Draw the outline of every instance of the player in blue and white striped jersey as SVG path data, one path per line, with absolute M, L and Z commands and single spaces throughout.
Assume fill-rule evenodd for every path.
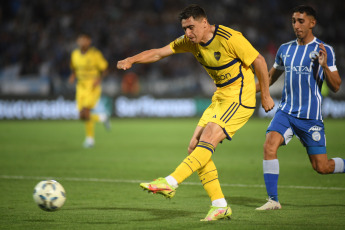
M 267 130 L 266 139 L 264 146 L 264 152 L 263 169 L 266 188 L 269 198 L 267 203 L 256 210 L 265 210 L 282 209 L 278 199 L 277 187 L 279 172 L 279 163 L 277 157 L 277 150 L 282 145 L 286 145 L 295 134 L 306 148 L 312 166 L 319 174 L 341 173 L 345 172 L 345 160 L 341 158 L 336 158 L 328 159 L 326 149 L 326 140 L 321 110 L 322 99 L 321 90 L 324 79 L 329 87 L 334 93 L 338 91 L 341 83 L 341 79 L 337 70 L 335 63 L 335 56 L 333 48 L 320 40 L 314 36 L 312 31 L 316 24 L 316 11 L 311 7 L 302 5 L 293 9 L 292 20 L 292 26 L 297 38 L 296 40 L 281 45 L 276 55 L 275 62 L 269 73 L 271 86 L 285 71 L 285 82 L 281 101 L 276 113 Z M 260 91 L 260 87 L 257 83 L 257 91 Z

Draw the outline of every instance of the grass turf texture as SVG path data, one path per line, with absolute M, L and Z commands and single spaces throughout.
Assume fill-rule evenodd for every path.
M 210 202 L 206 193 L 198 182 L 198 177 L 194 174 L 180 186 L 175 197 L 171 200 L 167 200 L 160 196 L 147 194 L 139 189 L 139 182 L 150 181 L 155 178 L 168 175 L 186 156 L 188 143 L 197 123 L 197 119 L 112 119 L 112 132 L 106 132 L 100 124 L 96 126 L 96 146 L 91 149 L 83 149 L 83 124 L 78 121 L 0 121 L 0 229 L 274 229 L 345 229 L 345 175 L 319 175 L 312 170 L 305 150 L 295 137 L 287 147 L 282 147 L 279 151 L 280 168 L 279 195 L 283 210 L 263 212 L 253 210 L 265 202 L 266 194 L 262 173 L 262 147 L 266 130 L 269 120 L 252 119 L 236 134 L 231 142 L 227 141 L 218 146 L 213 158 L 218 169 L 220 181 L 225 195 L 233 210 L 232 220 L 207 223 L 198 221 L 208 213 Z M 44 212 L 35 205 L 32 198 L 33 187 L 41 180 L 55 178 L 65 187 L 67 198 L 64 208 L 56 212 Z M 329 157 L 345 157 L 345 144 L 343 136 L 344 120 L 325 120 Z M 326 189 L 334 187 L 341 189 Z M 13 176 L 22 176 L 17 179 Z

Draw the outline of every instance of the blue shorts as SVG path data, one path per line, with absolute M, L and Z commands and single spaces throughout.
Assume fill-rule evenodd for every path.
M 286 145 L 292 138 L 294 134 L 307 149 L 307 153 L 311 155 L 316 154 L 326 154 L 326 140 L 323 121 L 319 120 L 309 119 L 302 119 L 294 117 L 280 110 L 278 110 L 275 115 L 270 124 L 266 132 L 275 131 L 279 133 L 283 136 L 284 140 L 283 145 Z

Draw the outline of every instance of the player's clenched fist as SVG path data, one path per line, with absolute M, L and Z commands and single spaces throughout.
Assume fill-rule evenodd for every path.
M 262 99 L 262 107 L 264 108 L 265 112 L 267 112 L 271 111 L 274 107 L 275 104 L 274 103 L 273 99 L 270 97 L 266 97 L 268 98 Z
M 126 59 L 118 61 L 117 66 L 118 69 L 121 69 L 126 70 L 131 68 L 132 67 L 132 63 L 130 62 L 128 58 L 126 58 Z

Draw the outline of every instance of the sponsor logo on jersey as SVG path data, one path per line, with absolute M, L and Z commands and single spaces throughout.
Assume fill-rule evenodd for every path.
M 307 74 L 307 75 L 311 74 L 312 70 L 311 67 L 305 66 L 286 66 L 285 68 L 286 72 L 290 72 L 291 71 L 296 72 L 296 74 Z
M 214 52 L 214 56 L 217 61 L 219 61 L 220 57 L 221 57 L 221 53 L 219 52 Z
M 219 81 L 225 80 L 229 80 L 231 78 L 231 74 L 230 73 L 226 73 L 224 74 L 219 76 L 216 74 L 210 74 L 214 80 Z

